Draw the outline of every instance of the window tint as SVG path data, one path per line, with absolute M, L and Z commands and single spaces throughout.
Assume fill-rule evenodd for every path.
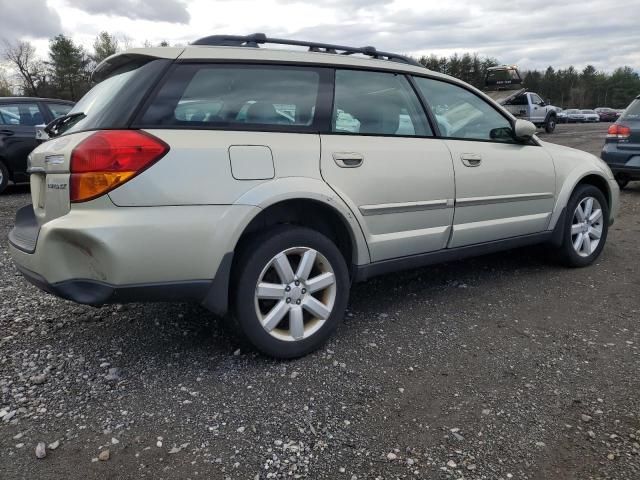
M 623 120 L 640 120 L 640 100 L 636 99 L 627 107 L 619 119 Z
M 336 70 L 335 99 L 332 120 L 332 128 L 334 132 L 349 133 L 418 136 L 432 135 L 428 122 L 417 97 L 406 78 L 402 75 L 386 73 L 362 71 Z
M 435 115 L 442 137 L 510 142 L 514 141 L 505 129 L 511 129 L 511 125 L 507 118 L 502 115 L 487 102 L 466 89 L 446 82 L 424 78 L 416 78 L 416 83 Z
M 11 125 L 32 126 L 39 125 L 44 123 L 44 119 L 37 104 L 33 103 L 16 103 L 14 104 L 0 104 L 0 123 L 4 125 Z
M 254 127 L 266 126 L 309 127 L 314 123 L 315 108 L 320 82 L 320 74 L 316 70 L 292 67 L 209 65 L 179 65 L 171 74 L 143 116 L 141 123 L 145 125 L 171 125 L 225 127 Z
M 57 117 L 63 116 L 69 113 L 69 112 L 73 107 L 72 105 L 64 104 L 56 104 L 48 103 L 45 105 L 47 105 L 52 114 L 54 118 L 59 118 Z

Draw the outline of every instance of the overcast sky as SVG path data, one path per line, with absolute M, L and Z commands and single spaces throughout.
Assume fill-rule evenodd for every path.
M 154 43 L 166 40 L 172 43 L 185 43 L 210 34 L 241 34 L 264 32 L 271 35 L 360 46 L 373 45 L 380 49 L 415 55 L 428 54 L 448 55 L 454 52 L 474 52 L 495 57 L 503 63 L 515 63 L 524 68 L 565 67 L 572 64 L 579 68 L 591 63 L 601 70 L 610 70 L 621 65 L 629 65 L 640 70 L 640 0 L 609 1 L 599 0 L 570 0 L 544 2 L 529 0 L 459 0 L 452 2 L 437 0 L 123 0 L 0 0 L 0 36 L 10 40 L 25 39 L 33 41 L 42 55 L 47 53 L 47 39 L 61 32 L 90 48 L 96 34 L 102 30 L 130 38 L 135 46 L 148 40 Z

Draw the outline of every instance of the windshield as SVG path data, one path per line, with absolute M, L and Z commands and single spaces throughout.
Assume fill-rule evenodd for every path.
M 582 110 L 582 113 L 585 114 L 594 114 L 597 113 L 593 110 Z
M 621 116 L 621 120 L 640 120 L 640 99 L 636 99 L 630 104 Z
M 140 102 L 147 91 L 156 81 L 169 60 L 148 58 L 145 64 L 138 59 L 119 68 L 110 76 L 96 85 L 76 103 L 67 116 L 76 115 L 60 127 L 58 135 L 71 133 L 85 130 L 125 128 L 133 112 Z

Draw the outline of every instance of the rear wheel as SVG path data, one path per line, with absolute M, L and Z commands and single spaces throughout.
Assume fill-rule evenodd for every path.
M 8 184 L 9 178 L 9 173 L 7 169 L 4 164 L 0 160 L 0 193 L 2 193 L 6 188 Z
M 562 261 L 567 265 L 573 267 L 583 267 L 591 264 L 597 259 L 605 245 L 608 232 L 608 224 L 609 212 L 607 203 L 602 191 L 592 185 L 580 185 L 573 193 L 567 205 L 564 238 L 560 251 Z
M 240 330 L 257 349 L 268 355 L 279 358 L 295 358 L 306 354 L 320 347 L 331 335 L 342 320 L 348 299 L 350 284 L 347 266 L 344 257 L 332 241 L 318 232 L 307 228 L 287 225 L 272 229 L 256 237 L 243 247 L 238 265 L 234 304 L 235 318 Z
M 550 115 L 545 124 L 545 129 L 546 133 L 552 133 L 555 131 L 557 120 L 555 115 Z

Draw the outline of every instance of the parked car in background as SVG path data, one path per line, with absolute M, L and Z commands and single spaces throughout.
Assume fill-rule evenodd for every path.
M 600 107 L 595 109 L 595 112 L 600 116 L 600 121 L 605 122 L 614 122 L 619 118 L 620 114 L 616 110 L 606 107 Z
M 67 114 L 73 106 L 73 102 L 62 100 L 27 97 L 0 97 L 0 193 L 5 190 L 9 182 L 20 183 L 28 181 L 27 164 L 27 158 L 29 154 L 39 143 L 36 137 L 36 125 L 46 124 L 57 118 Z
M 568 121 L 566 110 L 560 109 L 558 109 L 556 110 L 557 114 L 557 119 L 558 123 L 567 123 Z
M 569 123 L 581 123 L 585 121 L 585 117 L 581 110 L 575 109 L 569 109 L 565 110 L 567 117 L 568 124 Z
M 608 164 L 615 176 L 620 188 L 626 187 L 629 182 L 635 180 L 640 180 L 640 96 L 638 96 L 627 108 L 617 121 L 609 127 L 608 132 L 601 155 L 602 159 Z
M 281 358 L 299 357 L 321 346 L 342 322 L 352 283 L 389 272 L 521 246 L 546 243 L 567 266 L 583 267 L 595 262 L 605 245 L 608 229 L 618 210 L 619 189 L 608 166 L 592 154 L 538 140 L 533 123 L 513 117 L 508 110 L 465 82 L 424 68 L 412 59 L 370 47 L 362 48 L 275 39 L 257 34 L 245 37 L 210 36 L 184 47 L 135 49 L 109 57 L 98 66 L 93 76 L 99 83 L 65 116 L 48 127 L 52 139 L 32 151 L 32 204 L 19 210 L 9 238 L 11 256 L 25 277 L 44 290 L 70 300 L 94 305 L 140 301 L 197 301 L 219 315 L 231 312 L 230 320 L 262 353 Z M 308 52 L 256 47 L 265 43 L 310 47 Z
M 597 112 L 594 111 L 596 110 L 585 109 L 580 111 L 584 116 L 584 122 L 589 123 L 596 123 L 600 121 L 600 117 Z

